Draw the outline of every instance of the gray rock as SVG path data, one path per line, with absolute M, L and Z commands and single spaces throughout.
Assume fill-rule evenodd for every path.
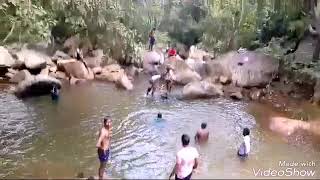
M 53 86 L 57 86 L 60 90 L 61 86 L 61 82 L 55 78 L 47 76 L 48 75 L 39 75 L 35 76 L 32 76 L 19 83 L 14 92 L 17 97 L 23 98 L 35 96 L 39 96 L 43 95 L 50 94 L 51 90 L 52 90 Z
M 279 63 L 278 60 L 274 59 L 269 56 L 260 53 L 248 51 L 240 54 L 234 51 L 226 54 L 216 59 L 218 60 L 208 62 L 207 68 L 210 76 L 224 76 L 230 78 L 233 84 L 242 87 L 255 87 L 266 86 L 275 76 L 278 72 Z
M 231 93 L 230 97 L 233 99 L 238 100 L 242 100 L 243 98 L 243 96 L 241 92 L 233 92 L 235 93 Z
M 0 47 L 0 66 L 10 67 L 14 65 L 15 64 L 15 60 L 11 55 L 7 49 L 1 46 Z
M 22 50 L 16 53 L 17 58 L 18 62 L 23 63 L 24 63 L 27 68 L 30 69 L 38 69 L 38 68 L 42 69 L 46 67 L 46 62 L 50 60 L 49 56 L 46 55 L 33 50 L 26 49 L 22 49 Z
M 25 70 L 21 70 L 23 71 L 20 71 L 15 74 L 11 77 L 9 81 L 13 83 L 19 83 L 25 80 L 26 79 L 27 79 L 31 77 L 31 73 L 30 75 L 29 71 Z
M 211 97 L 215 97 L 224 95 L 223 94 L 222 87 L 223 86 L 219 84 L 215 84 L 205 81 L 194 81 L 184 86 L 182 93 L 183 94 L 183 98 L 188 99 L 202 98 Z

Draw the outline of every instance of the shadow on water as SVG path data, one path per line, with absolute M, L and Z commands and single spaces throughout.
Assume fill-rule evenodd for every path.
M 106 115 L 111 115 L 113 119 L 113 135 L 111 147 L 111 156 L 107 172 L 110 177 L 137 178 L 167 178 L 173 167 L 176 151 L 181 147 L 180 140 L 181 134 L 186 133 L 193 137 L 202 122 L 207 122 L 210 135 L 208 143 L 204 146 L 197 146 L 201 156 L 201 164 L 194 178 L 211 178 L 215 177 L 228 178 L 254 178 L 253 168 L 279 168 L 279 160 L 302 161 L 313 160 L 319 162 L 320 158 L 320 150 L 312 146 L 293 146 L 283 141 L 276 135 L 265 128 L 265 116 L 272 113 L 272 111 L 251 110 L 247 113 L 247 104 L 243 102 L 235 102 L 224 99 L 182 101 L 176 96 L 171 97 L 167 100 L 146 98 L 144 94 L 148 85 L 137 79 L 135 90 L 130 92 L 116 90 L 113 85 L 94 82 L 86 85 L 78 86 L 63 86 L 59 101 L 53 103 L 49 96 L 37 97 L 22 101 L 7 93 L 0 93 L 0 118 L 0 139 L 1 143 L 0 152 L 0 157 L 3 162 L 0 166 L 0 178 L 66 178 L 75 177 L 80 171 L 88 176 L 97 174 L 98 162 L 95 145 L 98 131 L 102 124 L 102 118 Z M 236 157 L 236 150 L 242 140 L 241 132 L 244 127 L 249 127 L 252 132 L 252 151 L 248 159 L 244 163 Z M 155 121 L 158 111 L 163 114 L 164 121 Z

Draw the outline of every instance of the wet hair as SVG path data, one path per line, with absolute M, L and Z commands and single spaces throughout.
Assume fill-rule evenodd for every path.
M 157 117 L 160 118 L 162 118 L 162 113 L 158 113 Z
M 151 29 L 154 31 L 157 29 L 155 28 Z
M 207 123 L 202 123 L 201 126 L 202 129 L 205 129 L 207 127 Z
M 181 138 L 182 144 L 184 146 L 188 146 L 190 142 L 190 138 L 187 134 L 183 134 Z
M 249 128 L 244 128 L 243 131 L 243 136 L 245 136 L 250 135 L 250 131 Z
M 105 116 L 104 119 L 104 124 L 106 124 L 108 120 L 111 120 L 111 117 L 109 116 Z

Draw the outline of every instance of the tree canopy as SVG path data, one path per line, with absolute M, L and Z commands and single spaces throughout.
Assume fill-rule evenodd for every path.
M 289 40 L 295 40 L 301 38 L 307 26 L 310 11 L 316 1 L 311 0 L 206 0 L 4 0 L 0 5 L 1 20 L 0 40 L 2 44 L 14 42 L 29 42 L 48 41 L 53 38 L 62 41 L 75 34 L 88 38 L 96 45 L 104 49 L 112 56 L 119 56 L 136 58 L 141 50 L 147 42 L 149 32 L 154 26 L 157 30 L 157 38 L 159 44 L 168 41 L 178 42 L 190 46 L 194 44 L 199 44 L 208 49 L 221 52 L 240 47 L 255 48 L 262 46 L 270 41 L 272 37 L 285 37 Z

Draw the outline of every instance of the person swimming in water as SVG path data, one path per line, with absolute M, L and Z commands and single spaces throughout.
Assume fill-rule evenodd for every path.
M 56 85 L 54 85 L 51 91 L 51 96 L 52 100 L 58 100 L 59 98 L 59 94 L 60 92 Z
M 163 121 L 162 115 L 163 114 L 159 112 L 157 115 L 157 118 L 155 119 L 157 123 L 158 122 Z
M 110 148 L 110 143 L 112 135 L 112 126 L 111 117 L 107 116 L 106 116 L 103 121 L 103 126 L 100 131 L 98 140 L 96 145 L 97 149 L 98 157 L 100 161 L 100 165 L 98 173 L 99 177 L 99 179 L 103 179 L 103 175 L 109 158 Z
M 248 128 L 244 128 L 243 131 L 243 141 L 240 146 L 238 150 L 238 156 L 243 157 L 247 157 L 250 151 L 250 130 Z
M 207 123 L 201 123 L 201 129 L 198 130 L 195 136 L 195 142 L 198 143 L 203 143 L 208 141 L 209 135 L 209 131 L 205 128 L 207 127 Z

